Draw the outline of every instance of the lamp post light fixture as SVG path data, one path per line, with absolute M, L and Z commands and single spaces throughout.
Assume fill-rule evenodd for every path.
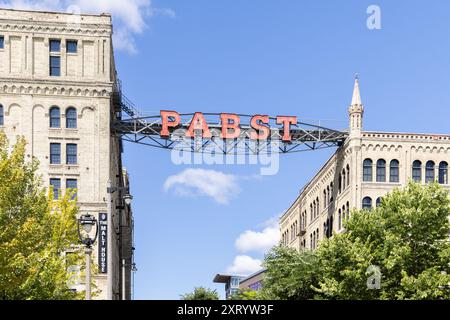
M 80 242 L 85 245 L 86 265 L 86 287 L 85 300 L 91 300 L 91 260 L 92 246 L 95 242 L 98 234 L 98 222 L 96 218 L 92 215 L 88 214 L 82 214 L 78 220 L 78 233 Z
M 133 196 L 127 193 L 127 195 L 126 193 L 123 197 L 123 199 L 126 205 L 130 205 L 133 198 Z

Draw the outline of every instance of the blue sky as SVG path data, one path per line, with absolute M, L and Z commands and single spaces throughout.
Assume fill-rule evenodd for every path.
M 12 1 L 17 6 L 64 8 L 71 4 L 80 5 L 82 11 L 112 11 L 115 24 L 116 65 L 126 94 L 143 112 L 157 115 L 160 109 L 172 109 L 181 112 L 223 112 L 297 115 L 300 119 L 324 120 L 335 128 L 345 128 L 347 124 L 347 110 L 351 100 L 354 74 L 359 73 L 362 99 L 365 106 L 364 124 L 365 130 L 447 133 L 450 114 L 450 4 L 447 0 L 413 1 L 320 0 L 316 1 L 272 0 L 247 1 L 201 0 L 138 0 L 118 1 L 82 0 L 46 1 Z M 301 188 L 323 164 L 334 150 L 327 150 L 281 156 L 278 175 L 257 177 L 259 171 L 258 166 L 179 166 L 172 164 L 169 151 L 125 143 L 124 163 L 131 176 L 135 222 L 136 257 L 138 271 L 135 277 L 135 299 L 174 299 L 198 286 L 216 288 L 223 293 L 223 286 L 212 284 L 212 276 L 229 268 L 237 256 L 248 256 L 237 261 L 239 266 L 252 267 L 253 259 L 263 259 L 263 249 L 274 237 L 273 219 L 291 205 Z M 369 30 L 366 25 L 367 9 L 373 3 L 381 8 L 381 30 Z M 202 185 L 212 181 L 224 188 L 225 201 L 217 192 L 221 190 L 217 185 L 208 189 L 209 194 L 201 194 Z M 173 182 L 167 190 L 163 187 L 168 179 Z M 0 0 L 0 4 L 11 4 L 11 1 Z
M 135 37 L 138 53 L 117 52 L 116 56 L 118 70 L 128 96 L 142 109 L 154 114 L 163 107 L 187 113 L 196 111 L 280 114 L 292 114 L 304 119 L 332 120 L 339 129 L 347 125 L 347 109 L 351 99 L 354 73 L 359 73 L 362 99 L 365 106 L 364 127 L 368 130 L 378 130 L 447 133 L 450 113 L 450 29 L 448 17 L 450 8 L 448 1 L 238 1 L 153 1 L 153 7 L 170 8 L 175 16 L 157 15 L 148 20 L 145 32 Z M 300 189 L 326 160 L 333 150 L 281 156 L 279 174 L 258 179 L 242 179 L 259 173 L 256 166 L 192 166 L 236 176 L 240 191 L 228 204 L 220 204 L 208 196 L 182 197 L 162 189 L 166 179 L 192 167 L 172 165 L 168 151 L 127 144 L 125 148 L 124 161 L 130 172 L 133 186 L 136 241 L 136 260 L 139 270 L 136 275 L 135 299 L 174 299 L 198 286 L 207 286 L 223 292 L 223 287 L 212 283 L 213 276 L 229 267 L 237 255 L 246 255 L 259 260 L 263 255 L 259 251 L 241 252 L 235 246 L 236 239 L 247 230 L 261 232 L 265 227 L 263 223 L 284 211 L 296 197 Z M 372 3 L 381 7 L 381 30 L 369 30 L 366 26 L 367 8 Z

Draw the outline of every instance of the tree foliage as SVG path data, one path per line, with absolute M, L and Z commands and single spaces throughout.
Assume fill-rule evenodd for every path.
M 193 292 L 182 295 L 181 298 L 183 300 L 219 300 L 219 296 L 216 290 L 213 290 L 208 288 L 200 287 L 196 287 Z
M 263 286 L 261 290 L 258 294 L 258 299 L 271 300 L 302 300 L 314 298 L 315 292 L 313 285 L 317 283 L 318 271 L 317 256 L 311 251 L 298 252 L 291 248 L 276 246 L 265 257 L 263 266 L 267 269 L 264 276 Z
M 266 296 L 281 299 L 311 299 L 312 297 L 322 299 L 450 299 L 450 269 L 449 217 L 450 212 L 448 192 L 436 183 L 424 186 L 411 182 L 402 190 L 395 190 L 383 198 L 381 206 L 370 211 L 361 210 L 352 212 L 350 219 L 345 222 L 346 232 L 334 235 L 329 239 L 322 240 L 316 252 L 312 253 L 297 253 L 278 248 L 266 257 L 265 264 L 268 269 L 264 291 Z M 378 289 L 367 284 L 368 280 L 374 277 L 374 267 L 380 272 L 380 285 Z M 308 267 L 301 260 L 305 254 L 309 254 L 313 265 Z
M 237 293 L 233 294 L 228 297 L 228 300 L 256 300 L 258 295 L 257 291 L 256 291 L 249 289 L 239 289 Z
M 71 200 L 71 195 L 67 194 L 58 201 L 54 201 L 51 190 L 47 193 L 45 189 L 40 186 L 40 179 L 35 175 L 39 163 L 35 160 L 27 161 L 25 156 L 26 144 L 24 138 L 18 138 L 17 143 L 10 148 L 8 141 L 4 134 L 0 133 L 0 299 L 74 299 L 80 296 L 69 290 L 68 282 L 71 275 L 66 271 L 68 265 L 79 264 L 79 254 L 65 255 L 66 250 L 78 241 L 76 226 L 76 217 L 77 209 L 76 202 Z

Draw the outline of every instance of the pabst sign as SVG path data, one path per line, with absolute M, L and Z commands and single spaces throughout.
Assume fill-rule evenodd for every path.
M 220 138 L 225 139 L 234 139 L 239 138 L 241 131 L 240 125 L 241 120 L 238 114 L 222 113 L 220 115 L 221 133 Z M 253 129 L 249 138 L 253 140 L 267 140 L 270 134 L 270 119 L 268 115 L 252 115 L 249 125 Z M 195 138 L 195 132 L 201 131 L 201 138 L 212 138 L 212 134 L 204 115 L 200 112 L 195 112 L 185 133 L 186 137 Z M 181 118 L 179 113 L 175 111 L 165 110 L 160 111 L 162 127 L 159 135 L 164 138 L 169 138 L 170 134 L 170 128 L 175 129 L 181 125 Z M 276 116 L 276 124 L 279 125 L 282 132 L 281 139 L 283 142 L 287 142 L 291 141 L 290 129 L 291 125 L 297 124 L 297 116 Z

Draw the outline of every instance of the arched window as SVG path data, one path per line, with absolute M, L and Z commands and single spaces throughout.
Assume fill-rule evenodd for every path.
M 327 186 L 327 205 L 330 204 L 330 188 L 331 187 Z
M 333 182 L 331 182 L 330 187 L 330 203 L 333 202 L 334 198 L 333 197 L 334 190 L 334 186 Z
M 426 167 L 425 182 L 427 183 L 434 182 L 435 180 L 435 164 L 433 161 L 429 161 L 426 163 Z
M 345 209 L 346 207 L 346 214 L 347 220 L 349 218 L 350 210 L 349 202 L 347 202 L 346 205 Z
M 417 160 L 413 162 L 412 171 L 412 179 L 416 182 L 421 182 L 422 180 L 422 165 L 421 161 Z
M 362 209 L 367 210 L 371 210 L 372 208 L 372 199 L 369 197 L 365 197 L 364 199 L 363 197 L 362 205 Z
M 4 110 L 3 105 L 0 104 L 0 126 L 3 126 L 4 124 Z
M 448 163 L 444 161 L 439 164 L 439 183 L 442 184 L 448 184 Z
M 342 189 L 342 174 L 339 174 L 338 181 L 338 194 L 340 194 Z
M 332 215 L 330 218 L 328 232 L 330 238 L 333 234 L 333 226 L 334 220 Z
M 50 127 L 53 128 L 60 128 L 60 108 L 55 106 L 50 109 Z
M 347 177 L 346 175 L 346 171 L 347 170 L 343 169 L 342 174 L 343 179 L 342 180 L 342 190 L 345 190 Z
M 324 206 L 326 209 L 327 205 L 327 196 L 326 189 L 324 189 L 323 194 L 323 200 Z
M 317 228 L 316 233 L 315 249 L 316 248 L 317 248 L 319 241 L 319 228 Z
M 397 160 L 392 160 L 390 163 L 390 176 L 389 181 L 392 182 L 399 182 L 399 161 Z
M 341 230 L 342 226 L 342 213 L 341 209 L 339 209 L 338 214 L 338 230 Z
M 370 159 L 365 159 L 363 163 L 363 181 L 370 182 L 372 181 L 372 160 Z
M 317 210 L 317 216 L 319 216 L 320 212 L 320 201 L 318 196 L 316 200 Z
M 313 205 L 311 202 L 310 207 L 310 221 L 312 222 L 314 218 L 313 215 L 314 211 L 313 213 Z
M 347 165 L 347 186 L 350 185 L 350 167 L 351 166 Z
M 379 159 L 377 162 L 377 172 L 376 181 L 379 182 L 385 182 L 386 180 L 386 161 L 383 159 Z
M 316 202 L 314 199 L 313 204 L 313 218 L 317 217 L 316 216 L 316 211 L 317 209 Z
M 69 107 L 66 111 L 66 128 L 73 128 L 73 129 L 77 128 L 77 112 L 75 108 L 71 107 Z
M 376 207 L 382 206 L 381 205 L 382 201 L 381 197 L 378 197 L 376 200 Z

